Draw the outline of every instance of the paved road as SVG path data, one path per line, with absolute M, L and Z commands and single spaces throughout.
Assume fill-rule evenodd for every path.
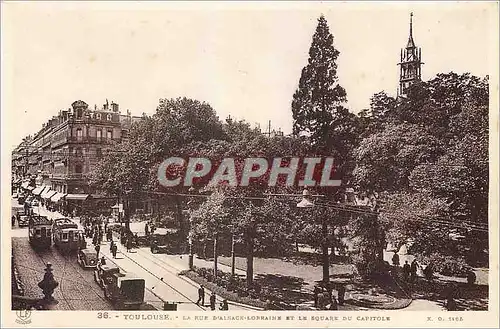
M 53 296 L 59 302 L 53 309 L 62 310 L 106 310 L 113 309 L 112 305 L 105 299 L 102 291 L 93 280 L 93 272 L 84 270 L 77 265 L 75 256 L 66 255 L 62 255 L 53 247 L 45 251 L 37 252 L 30 245 L 27 237 L 12 237 L 12 245 L 15 263 L 22 281 L 25 287 L 25 296 L 33 298 L 43 298 L 42 290 L 36 285 L 43 279 L 45 265 L 48 261 L 53 264 L 55 280 L 59 282 L 59 286 L 55 291 Z M 27 233 L 25 229 L 15 229 L 14 227 L 13 231 L 23 231 Z
M 184 267 L 167 255 L 155 255 L 150 252 L 149 248 L 141 248 L 133 249 L 131 253 L 127 253 L 125 248 L 119 243 L 117 243 L 118 251 L 117 259 L 112 259 L 108 242 L 103 242 L 100 249 L 102 255 L 106 257 L 108 262 L 113 262 L 125 272 L 131 272 L 140 277 L 146 279 L 146 300 L 155 307 L 161 308 L 164 302 L 174 302 L 178 303 L 178 310 L 187 311 L 196 311 L 211 310 L 207 306 L 209 302 L 210 291 L 206 290 L 205 302 L 205 306 L 198 306 L 196 303 L 198 296 L 197 290 L 199 286 L 191 280 L 185 277 L 176 275 L 186 267 Z M 61 214 L 52 212 L 40 207 L 34 211 L 50 218 L 60 218 Z M 249 310 L 254 309 L 243 305 L 233 304 L 229 302 L 231 310 Z M 89 238 L 86 244 L 92 248 L 91 240 Z M 217 297 L 217 309 L 222 299 Z M 184 261 L 187 265 L 187 254 Z M 118 241 L 117 236 L 113 240 Z

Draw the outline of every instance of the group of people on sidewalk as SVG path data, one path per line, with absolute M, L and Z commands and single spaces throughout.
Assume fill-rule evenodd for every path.
M 198 299 L 196 303 L 196 305 L 198 305 L 205 306 L 205 290 L 203 285 L 199 285 L 201 286 L 198 289 Z M 216 293 L 212 292 L 209 299 L 210 303 L 210 307 L 212 311 L 216 309 Z M 221 303 L 220 304 L 219 310 L 228 310 L 228 303 L 227 299 L 223 299 Z
M 414 259 L 410 265 L 406 259 L 405 263 L 402 269 L 403 274 L 403 278 L 405 282 L 413 283 L 417 281 L 417 277 L 418 277 L 417 273 L 419 268 L 427 280 L 432 280 L 434 276 L 434 272 L 432 264 L 428 264 L 425 268 L 418 264 L 418 262 Z M 399 255 L 395 251 L 392 260 L 393 266 L 398 267 L 400 266 L 400 262 Z
M 344 305 L 345 299 L 345 295 L 346 291 L 344 285 L 338 285 L 337 292 L 338 302 L 333 293 L 333 288 L 330 284 L 326 288 L 322 285 L 315 285 L 313 292 L 314 298 L 314 308 L 321 310 L 338 310 L 340 305 Z
M 420 268 L 423 275 L 429 282 L 433 282 L 434 278 L 434 270 L 432 264 L 429 264 L 424 268 L 418 264 L 416 260 L 413 260 L 410 265 L 407 260 L 402 268 L 403 277 L 403 281 L 409 284 L 413 284 L 417 282 L 418 277 L 417 273 Z M 447 289 L 445 289 L 444 297 L 445 301 L 444 304 L 445 308 L 449 311 L 457 311 L 458 309 L 456 299 L 460 293 L 459 288 L 456 284 L 450 283 Z M 476 279 L 476 275 L 471 269 L 467 274 L 467 284 L 470 286 L 474 285 Z M 395 251 L 392 260 L 393 264 L 396 268 L 400 266 L 399 260 L 399 256 Z

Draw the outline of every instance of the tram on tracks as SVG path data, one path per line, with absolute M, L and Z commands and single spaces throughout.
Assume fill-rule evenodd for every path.
M 81 230 L 76 223 L 71 220 L 66 218 L 55 219 L 53 225 L 53 235 L 54 245 L 62 252 L 67 253 L 71 252 L 75 252 L 82 247 L 82 239 L 83 235 Z M 83 237 L 83 243 L 85 240 Z
M 29 224 L 28 222 L 29 230 L 29 242 L 31 246 L 35 249 L 46 249 L 50 247 L 52 243 L 52 221 L 45 216 L 33 215 L 29 217 Z

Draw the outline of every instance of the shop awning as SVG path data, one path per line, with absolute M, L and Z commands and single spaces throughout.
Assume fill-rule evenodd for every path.
M 65 197 L 66 200 L 70 200 L 83 201 L 87 199 L 88 195 L 89 194 L 67 194 Z
M 26 182 L 22 183 L 21 187 L 25 189 L 28 189 L 29 182 Z
M 46 194 L 51 190 L 51 187 L 49 186 L 45 186 L 45 187 L 40 194 L 40 197 L 45 198 Z
M 27 186 L 26 189 L 31 191 L 32 190 L 35 188 L 32 186 Z
M 43 198 L 47 192 L 51 190 L 51 187 L 49 186 L 44 185 L 39 195 Z
M 57 192 L 53 190 L 49 190 L 43 197 L 45 199 L 49 199 L 57 193 Z
M 40 186 L 38 187 L 37 187 L 31 192 L 35 195 L 40 195 L 43 189 L 44 191 L 45 187 L 46 186 Z
M 50 200 L 53 202 L 58 202 L 66 195 L 63 193 L 58 192 L 52 196 Z

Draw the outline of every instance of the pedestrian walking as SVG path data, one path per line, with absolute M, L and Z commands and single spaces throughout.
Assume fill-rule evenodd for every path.
M 42 290 L 44 295 L 44 299 L 50 301 L 55 300 L 52 296 L 53 292 L 54 292 L 55 288 L 57 288 L 59 284 L 54 278 L 53 272 L 52 265 L 51 263 L 46 263 L 45 273 L 44 276 L 43 280 L 38 283 L 38 285 Z
M 102 256 L 100 262 L 101 265 L 106 265 L 106 260 L 104 256 Z
M 394 253 L 392 258 L 393 266 L 398 266 L 400 265 L 400 261 L 399 256 L 396 251 L 395 253 L 394 251 Z
M 408 261 L 405 261 L 405 263 L 403 267 L 403 276 L 405 281 L 408 281 L 410 272 L 411 271 L 410 266 L 408 263 Z
M 148 236 L 149 234 L 149 227 L 147 222 L 145 225 L 145 235 Z
M 447 311 L 457 311 L 457 305 L 455 300 L 451 294 L 447 297 L 446 303 L 446 307 Z
M 204 306 L 204 302 L 205 292 L 203 285 L 202 284 L 198 290 L 198 299 L 196 303 L 198 306 L 201 301 L 201 305 Z
M 318 285 L 315 285 L 313 292 L 314 298 L 314 307 L 317 308 L 318 308 L 318 296 L 320 292 L 321 294 L 321 290 Z
M 333 296 L 332 296 L 329 307 L 328 309 L 331 310 L 338 310 L 338 304 L 336 298 Z
M 345 300 L 345 289 L 344 285 L 340 285 L 338 289 L 338 301 L 339 305 L 343 305 Z
M 131 252 L 130 251 L 132 248 L 132 237 L 129 235 L 127 239 L 126 244 L 127 252 Z
M 433 271 L 432 264 L 428 264 L 423 271 L 424 275 L 426 278 L 426 279 L 430 281 L 433 280 Z
M 97 258 L 99 258 L 100 246 L 101 245 L 97 244 L 96 243 L 95 248 L 97 254 Z
M 210 307 L 212 311 L 216 309 L 216 296 L 214 292 L 213 291 L 210 297 Z
M 413 282 L 416 280 L 417 276 L 417 272 L 418 264 L 416 260 L 414 259 L 411 264 L 410 267 L 410 281 Z
M 111 253 L 112 251 L 113 258 L 116 259 L 117 249 L 117 245 L 114 243 L 113 242 Z
M 326 310 L 327 309 L 326 307 L 328 304 L 328 294 L 325 292 L 321 292 L 318 296 L 318 309 L 322 310 Z
M 111 240 L 110 245 L 110 252 L 112 252 L 113 248 L 114 242 L 115 241 Z
M 220 306 L 220 310 L 229 310 L 228 306 L 228 302 L 227 299 L 225 299 L 221 302 Z

